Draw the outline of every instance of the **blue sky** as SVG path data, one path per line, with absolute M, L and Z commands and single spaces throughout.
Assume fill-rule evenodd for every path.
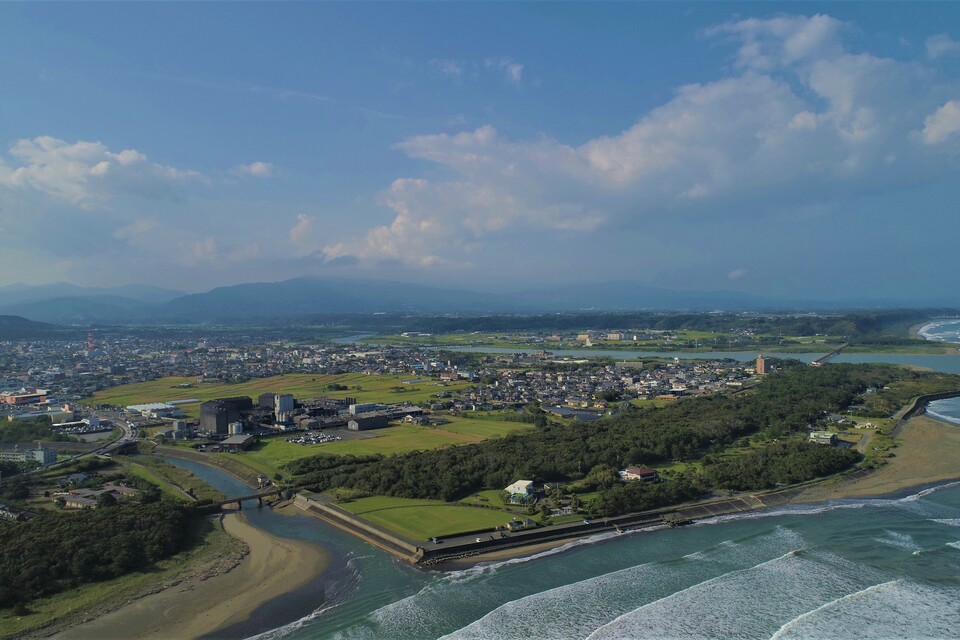
M 932 297 L 953 286 L 960 262 L 955 251 L 960 180 L 960 3 L 679 3 L 651 4 L 605 3 L 71 3 L 0 3 L 0 284 L 65 280 L 85 285 L 154 284 L 194 291 L 237 282 L 278 280 L 301 275 L 387 279 L 488 290 L 623 279 L 661 287 L 812 297 Z

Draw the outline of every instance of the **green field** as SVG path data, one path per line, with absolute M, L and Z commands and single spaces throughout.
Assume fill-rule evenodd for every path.
M 486 530 L 492 530 L 499 526 L 503 526 L 512 519 L 511 514 L 492 509 L 476 508 L 435 501 L 385 497 L 377 496 L 342 503 L 338 506 L 372 523 L 385 528 L 405 538 L 415 541 L 424 541 L 432 537 L 444 537 L 463 533 Z
M 496 414 L 478 414 L 474 418 L 452 417 L 449 424 L 432 427 L 422 427 L 410 424 L 395 424 L 386 428 L 368 432 L 369 437 L 318 444 L 299 444 L 288 442 L 283 436 L 266 439 L 248 451 L 236 454 L 214 454 L 243 462 L 272 478 L 277 473 L 283 474 L 281 467 L 291 461 L 320 454 L 361 456 L 381 454 L 386 456 L 413 451 L 423 451 L 460 444 L 469 444 L 533 428 L 533 425 L 520 422 L 508 422 L 496 418 Z
M 493 419 L 453 417 L 449 424 L 433 427 L 423 427 L 410 424 L 398 424 L 371 432 L 369 437 L 318 444 L 304 445 L 288 442 L 282 437 L 266 439 L 252 449 L 240 454 L 219 454 L 246 463 L 272 478 L 277 473 L 283 474 L 282 466 L 296 459 L 322 454 L 341 455 L 389 455 L 440 448 L 447 446 L 473 443 L 519 431 L 530 429 L 533 425 Z
M 492 489 L 480 491 L 459 501 L 462 503 L 474 506 L 487 506 L 499 508 L 510 508 L 503 500 L 503 490 Z M 514 510 L 520 511 L 522 509 L 513 506 Z
M 262 393 L 291 393 L 299 399 L 326 397 L 340 399 L 353 396 L 359 402 L 407 403 L 416 404 L 425 402 L 438 392 L 462 389 L 471 385 L 467 382 L 447 383 L 443 386 L 432 380 L 411 385 L 402 384 L 403 380 L 414 379 L 412 375 L 387 375 L 379 376 L 354 373 L 337 375 L 291 374 L 262 378 L 234 384 L 199 384 L 194 377 L 168 377 L 146 382 L 123 385 L 98 392 L 82 401 L 88 404 L 111 404 L 124 406 L 154 402 L 194 399 L 201 401 L 224 397 L 248 395 L 255 400 Z M 199 417 L 199 403 L 180 405 L 187 417 Z M 348 390 L 334 391 L 327 388 L 331 384 L 347 386 Z

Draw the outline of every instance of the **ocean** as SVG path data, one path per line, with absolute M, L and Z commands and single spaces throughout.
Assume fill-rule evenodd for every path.
M 716 638 L 813 639 L 960 638 L 960 481 L 883 498 L 842 500 L 813 505 L 798 505 L 704 521 L 682 528 L 603 534 L 525 558 L 496 562 L 447 573 L 416 569 L 310 516 L 280 516 L 265 509 L 244 511 L 252 524 L 279 535 L 312 541 L 329 550 L 334 560 L 323 580 L 323 595 L 294 594 L 291 598 L 315 598 L 301 603 L 308 614 L 294 620 L 260 621 L 258 640 L 371 639 L 617 639 Z M 217 471 L 201 466 L 196 472 L 223 490 L 236 495 L 248 489 Z M 960 320 L 926 328 L 929 339 L 960 341 Z M 943 371 L 960 372 L 959 356 L 912 356 Z M 932 403 L 929 410 L 960 423 L 960 399 Z M 876 361 L 900 361 L 911 356 L 876 356 Z M 870 354 L 859 354 L 858 360 L 874 361 Z
M 262 634 L 258 638 L 526 639 L 531 638 L 956 638 L 960 624 L 960 482 L 891 498 L 835 501 L 818 505 L 798 506 L 701 522 L 684 528 L 602 535 L 523 559 L 508 560 L 447 573 L 419 571 L 353 539 L 328 539 L 324 544 L 347 561 L 330 576 L 331 589 L 312 615 Z M 282 527 L 301 530 L 300 515 Z M 315 532 L 327 527 L 313 523 L 304 527 Z
M 452 572 L 418 570 L 308 515 L 282 516 L 265 509 L 244 510 L 250 523 L 279 535 L 316 542 L 329 550 L 334 560 L 314 601 L 300 603 L 308 613 L 293 621 L 258 622 L 265 630 L 254 639 L 470 639 L 811 638 L 956 638 L 960 623 L 960 481 L 886 498 L 830 501 L 822 504 L 793 506 L 702 521 L 683 528 L 603 534 L 525 558 L 501 561 Z M 173 459 L 233 496 L 249 491 L 243 484 L 211 468 Z

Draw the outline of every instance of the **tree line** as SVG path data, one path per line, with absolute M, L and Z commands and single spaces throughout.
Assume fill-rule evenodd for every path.
M 117 505 L 69 512 L 45 512 L 26 522 L 0 521 L 0 608 L 23 607 L 36 598 L 50 595 L 88 583 L 116 578 L 132 571 L 144 569 L 187 548 L 190 543 L 191 522 L 194 516 L 188 506 L 165 500 L 131 507 Z
M 798 366 L 768 377 L 754 391 L 686 399 L 662 408 L 633 408 L 586 426 L 547 423 L 535 430 L 470 445 L 391 456 L 342 457 L 323 455 L 293 461 L 287 468 L 298 477 L 299 484 L 318 491 L 343 487 L 378 495 L 455 501 L 481 489 L 503 487 L 520 478 L 543 482 L 579 480 L 600 464 L 616 469 L 636 464 L 651 464 L 696 458 L 732 445 L 740 437 L 758 435 L 771 440 L 807 430 L 825 415 L 847 407 L 869 388 L 881 388 L 898 379 L 919 375 L 894 366 L 837 364 L 824 367 Z M 785 477 L 806 479 L 834 471 L 856 460 L 845 454 L 835 454 L 830 448 L 801 444 L 794 448 L 775 448 L 750 463 L 754 466 L 726 470 L 724 463 L 703 479 L 689 479 L 682 496 L 708 488 L 730 485 L 732 475 L 744 475 L 738 486 L 762 488 Z M 601 501 L 612 515 L 629 505 L 626 494 L 643 493 L 642 499 L 657 501 L 665 489 L 623 489 L 618 486 L 601 490 Z M 609 500 L 603 497 L 604 492 L 612 492 Z M 781 466 L 773 462 L 786 457 Z

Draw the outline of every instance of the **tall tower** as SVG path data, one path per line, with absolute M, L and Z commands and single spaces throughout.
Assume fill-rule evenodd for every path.
M 766 375 L 766 369 L 765 360 L 761 353 L 757 356 L 755 368 L 757 375 Z

